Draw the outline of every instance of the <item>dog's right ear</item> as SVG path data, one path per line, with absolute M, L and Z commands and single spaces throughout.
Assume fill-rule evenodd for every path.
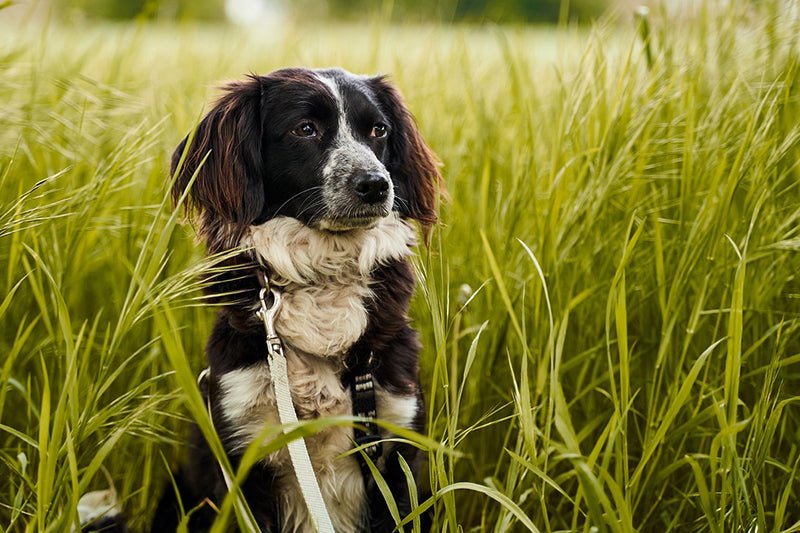
M 193 135 L 188 135 L 177 147 L 172 157 L 171 173 L 175 180 L 172 192 L 173 201 L 177 204 L 191 182 L 191 187 L 185 203 L 186 213 L 197 223 L 199 234 L 206 238 L 209 248 L 213 251 L 236 245 L 244 230 L 258 218 L 264 206 L 262 139 L 263 120 L 261 114 L 263 91 L 263 79 L 252 74 L 247 80 L 230 83 L 223 88 L 225 92 L 197 127 Z

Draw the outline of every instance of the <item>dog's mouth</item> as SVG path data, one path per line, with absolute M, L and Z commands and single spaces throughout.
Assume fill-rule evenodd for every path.
M 320 230 L 339 233 L 362 229 L 369 229 L 374 228 L 384 216 L 362 216 L 342 218 L 324 218 L 319 220 L 316 225 Z

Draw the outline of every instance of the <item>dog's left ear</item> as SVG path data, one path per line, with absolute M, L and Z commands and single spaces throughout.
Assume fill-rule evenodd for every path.
M 369 80 L 383 111 L 388 117 L 390 122 L 389 147 L 389 162 L 387 167 L 396 185 L 396 196 L 400 213 L 419 221 L 427 238 L 431 227 L 437 220 L 438 194 L 444 192 L 441 175 L 438 169 L 439 163 L 435 156 L 423 139 L 410 112 L 398 90 L 381 75 Z

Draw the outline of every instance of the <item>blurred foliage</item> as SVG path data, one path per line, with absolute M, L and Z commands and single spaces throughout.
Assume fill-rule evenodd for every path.
M 475 20 L 487 19 L 498 22 L 524 21 L 529 22 L 556 22 L 562 18 L 584 22 L 601 15 L 609 4 L 605 0 L 573 0 L 569 1 L 559 0 L 505 0 L 501 1 L 479 0 L 464 0 L 457 3 L 456 18 L 460 19 Z
M 437 1 L 413 0 L 397 0 L 384 4 L 384 11 L 389 5 L 394 18 L 401 20 L 433 19 L 443 22 L 489 22 L 508 23 L 531 22 L 558 22 L 562 20 L 568 20 L 585 22 L 602 14 L 608 4 L 608 0 L 441 0 Z M 367 0 L 327 0 L 330 14 L 335 12 L 337 17 L 352 18 L 362 14 L 377 3 Z
M 420 22 L 455 22 L 460 21 L 509 23 L 575 21 L 586 22 L 601 14 L 608 5 L 608 0 L 439 0 L 435 1 L 413 0 L 385 0 L 379 3 L 372 0 L 251 0 L 296 16 L 352 20 L 363 19 L 365 14 L 379 14 L 397 21 Z M 84 16 L 93 18 L 126 19 L 142 18 L 147 19 L 178 20 L 193 19 L 220 20 L 225 18 L 225 0 L 52 0 L 60 14 Z
M 53 5 L 60 14 L 71 16 L 76 15 L 97 18 L 117 19 L 121 20 L 138 18 L 151 19 L 180 20 L 188 19 L 215 20 L 223 19 L 225 15 L 224 6 L 226 0 L 53 0 Z

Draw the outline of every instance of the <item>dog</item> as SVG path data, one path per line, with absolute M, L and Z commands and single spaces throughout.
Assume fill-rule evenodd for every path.
M 437 159 L 424 141 L 398 90 L 383 76 L 359 76 L 340 69 L 287 68 L 227 84 L 223 94 L 191 134 L 178 145 L 172 158 L 173 198 L 183 203 L 209 253 L 237 250 L 229 271 L 209 281 L 209 293 L 221 303 L 205 352 L 209 368 L 204 387 L 214 424 L 235 469 L 246 447 L 263 432 L 265 425 L 280 425 L 267 355 L 265 327 L 255 313 L 266 285 L 280 293 L 281 303 L 274 327 L 284 347 L 293 404 L 299 420 L 357 414 L 420 432 L 424 431 L 424 406 L 418 374 L 420 343 L 407 314 L 416 283 L 411 258 L 420 227 L 425 240 L 436 220 L 441 178 Z M 369 422 L 362 426 L 332 426 L 304 439 L 332 524 L 337 532 L 390 531 L 396 527 L 383 497 L 361 453 L 346 453 L 364 444 L 390 489 L 401 516 L 410 512 L 409 490 L 403 461 L 417 477 L 423 456 L 416 447 L 401 442 L 377 442 L 393 434 Z M 314 530 L 287 450 L 269 454 L 252 469 L 241 488 L 260 530 L 273 532 Z M 206 530 L 217 515 L 207 501 L 220 505 L 228 490 L 220 469 L 199 433 L 195 429 L 186 464 L 174 476 L 184 510 L 199 506 L 189 519 L 190 531 Z M 174 531 L 178 520 L 178 500 L 171 483 L 161 500 L 152 523 L 153 531 Z M 357 387 L 365 375 L 372 383 Z

